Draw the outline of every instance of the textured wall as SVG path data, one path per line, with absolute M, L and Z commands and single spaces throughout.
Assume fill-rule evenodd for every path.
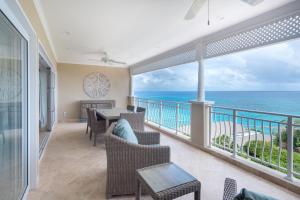
M 116 107 L 125 107 L 127 104 L 127 98 L 129 95 L 129 86 L 130 82 L 129 69 L 127 68 L 117 68 L 105 67 L 86 65 L 70 64 L 66 64 L 58 63 L 57 67 L 58 77 L 58 120 L 60 123 L 63 119 L 63 113 L 67 111 L 67 115 L 64 121 L 78 121 L 80 116 L 80 107 L 79 100 L 91 100 L 93 99 L 86 95 L 83 89 L 83 81 L 86 76 L 91 73 L 96 72 L 101 72 L 109 79 L 111 84 L 111 88 L 107 96 L 100 99 L 112 99 L 116 100 Z

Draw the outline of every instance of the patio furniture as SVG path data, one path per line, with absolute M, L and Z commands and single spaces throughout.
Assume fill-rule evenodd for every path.
M 132 129 L 140 130 L 144 130 L 145 128 L 144 129 L 145 124 L 144 126 L 145 118 L 145 113 L 141 112 L 139 113 L 121 113 L 120 116 L 121 119 L 126 119 L 129 123 L 131 125 Z
M 88 108 L 86 108 L 87 118 L 87 123 L 86 134 L 87 134 L 91 125 L 90 111 L 90 109 Z
M 123 108 L 113 108 L 111 109 L 96 109 L 97 113 L 97 115 L 105 120 L 105 126 L 106 130 L 108 129 L 111 121 L 115 121 L 119 119 L 121 113 L 131 113 L 133 112 Z
M 136 112 L 146 112 L 146 109 L 142 107 L 137 107 Z
M 224 187 L 223 200 L 233 200 L 234 198 L 237 194 L 237 185 L 236 180 L 230 178 L 226 178 L 225 180 Z
M 137 186 L 136 199 L 140 200 L 141 192 L 141 186 L 145 187 L 152 197 L 153 199 L 158 200 L 165 200 L 174 199 L 181 196 L 194 192 L 194 200 L 200 200 L 201 183 L 194 177 L 185 171 L 175 164 L 171 162 L 172 163 L 168 163 L 152 166 L 137 170 L 137 177 L 138 181 Z
M 82 100 L 84 101 L 80 101 L 80 122 L 86 122 L 88 118 L 86 110 L 86 108 L 90 108 L 99 109 L 101 108 L 106 109 L 111 109 L 115 107 L 115 100 Z
M 94 109 L 89 109 L 90 111 L 91 125 L 90 140 L 92 136 L 92 133 L 94 133 L 94 146 L 96 146 L 97 135 L 102 133 L 103 135 L 105 132 L 105 121 L 103 120 L 97 120 L 96 110 Z
M 133 130 L 136 136 L 139 144 L 134 144 L 127 141 L 117 136 L 112 133 L 116 123 L 112 123 L 105 135 L 105 142 L 107 158 L 107 178 L 106 193 L 108 198 L 114 195 L 120 195 L 135 194 L 136 190 L 137 181 L 136 176 L 136 170 L 142 168 L 153 165 L 159 164 L 166 163 L 170 162 L 170 148 L 167 146 L 160 146 L 160 134 L 157 132 L 148 132 Z
M 135 110 L 135 106 L 129 105 L 127 105 L 127 110 L 134 112 Z

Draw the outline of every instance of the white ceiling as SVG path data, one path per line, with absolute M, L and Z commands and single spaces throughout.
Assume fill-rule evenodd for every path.
M 281 6 L 293 0 L 264 0 L 264 2 L 254 7 L 244 3 L 240 0 L 210 0 L 211 25 L 207 26 L 207 4 L 203 6 L 197 16 L 192 20 L 188 21 L 184 20 L 184 16 L 194 0 L 75 0 L 40 0 L 40 6 L 37 6 L 44 19 L 44 24 L 52 42 L 57 58 L 58 62 L 104 65 L 97 61 L 92 61 L 89 59 L 100 59 L 100 54 L 93 53 L 101 50 L 107 52 L 112 59 L 123 61 L 130 65 L 163 52 L 170 49 L 191 41 L 200 37 L 219 30 L 257 15 Z

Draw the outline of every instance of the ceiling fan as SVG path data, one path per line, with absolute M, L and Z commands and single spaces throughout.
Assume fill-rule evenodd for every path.
M 194 18 L 198 13 L 205 3 L 206 2 L 208 2 L 208 16 L 209 14 L 209 1 L 211 0 L 194 0 L 191 6 L 186 14 L 184 18 L 186 20 L 190 20 Z M 264 1 L 265 0 L 240 0 L 243 2 L 248 4 L 252 6 L 255 6 L 260 3 Z M 209 25 L 209 20 L 208 23 Z
M 102 62 L 106 64 L 117 64 L 126 65 L 126 63 L 121 61 L 119 61 L 112 59 L 109 57 L 107 52 L 103 51 L 100 51 L 96 53 L 99 54 L 101 56 L 100 59 L 88 59 L 91 61 L 95 61 Z M 93 54 L 95 54 L 94 52 Z

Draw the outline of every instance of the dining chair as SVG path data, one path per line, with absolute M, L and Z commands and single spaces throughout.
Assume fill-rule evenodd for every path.
M 134 112 L 135 110 L 135 106 L 129 105 L 127 105 L 127 110 Z
M 87 124 L 86 133 L 87 135 L 90 127 L 91 129 L 91 122 L 90 113 L 90 109 L 88 108 L 86 108 L 87 120 Z
M 105 132 L 105 120 L 98 120 L 97 117 L 96 110 L 94 109 L 90 109 L 90 114 L 91 124 L 90 139 L 92 139 L 92 134 L 94 134 L 94 146 L 96 146 L 97 135 L 100 134 L 104 134 Z
M 146 112 L 146 109 L 142 107 L 137 107 L 136 112 Z
M 144 130 L 145 124 L 144 125 L 145 119 L 145 113 L 143 112 L 138 112 L 134 113 L 121 113 L 120 115 L 120 119 L 126 119 L 129 123 L 132 128 L 132 129 L 137 130 L 145 131 Z

